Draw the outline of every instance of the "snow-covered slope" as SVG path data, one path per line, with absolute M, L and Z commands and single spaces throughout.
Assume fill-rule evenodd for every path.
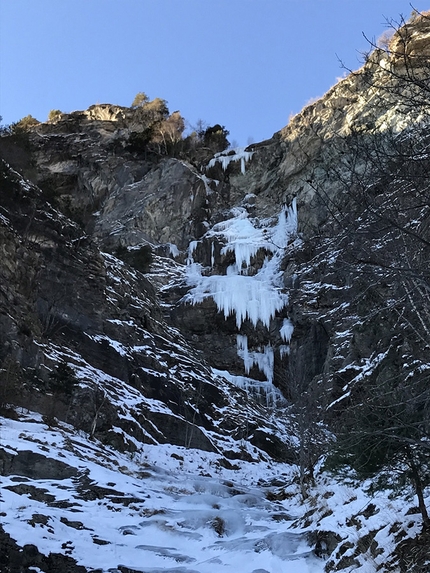
M 15 420 L 4 420 L 1 427 L 3 472 L 0 491 L 3 528 L 21 545 L 34 544 L 41 554 L 64 553 L 89 570 L 150 572 L 165 571 L 212 573 L 216 571 L 234 572 L 281 571 L 290 566 L 298 573 L 322 573 L 324 562 L 313 554 L 310 529 L 291 525 L 304 511 L 293 503 L 271 499 L 275 484 L 293 482 L 294 471 L 291 465 L 268 462 L 254 463 L 239 461 L 234 469 L 226 469 L 219 454 L 165 445 L 145 445 L 132 454 L 122 454 L 74 431 L 72 427 L 62 424 L 56 428 L 48 428 L 37 414 L 30 413 Z M 40 556 L 33 561 L 31 571 L 45 571 L 46 562 Z M 34 462 L 23 468 L 24 457 Z
M 169 445 L 143 445 L 134 453 L 120 453 L 66 424 L 48 427 L 37 413 L 21 413 L 16 420 L 2 419 L 0 459 L 2 470 L 0 489 L 0 507 L 3 529 L 24 549 L 19 560 L 0 533 L 1 571 L 24 571 L 6 567 L 20 562 L 31 573 L 47 572 L 154 573 L 164 571 L 187 573 L 241 572 L 246 573 L 319 573 L 332 570 L 374 572 L 384 565 L 398 571 L 400 554 L 392 554 L 398 542 L 420 533 L 420 521 L 408 490 L 393 500 L 384 491 L 366 492 L 353 481 L 335 480 L 327 473 L 319 473 L 307 499 L 302 500 L 295 465 L 269 461 L 251 462 L 238 459 L 233 468 L 226 468 L 223 457 L 216 453 Z

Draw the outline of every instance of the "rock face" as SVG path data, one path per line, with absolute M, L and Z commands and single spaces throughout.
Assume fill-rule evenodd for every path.
M 390 154 L 390 137 L 411 129 L 423 114 L 423 105 L 407 106 L 411 98 L 420 96 L 420 77 L 424 77 L 422 39 L 427 33 L 427 19 L 417 18 L 407 41 L 416 82 L 400 81 L 404 63 L 400 56 L 401 30 L 391 39 L 391 51 L 375 50 L 363 67 L 338 83 L 322 98 L 308 106 L 271 139 L 242 150 L 220 152 L 205 166 L 185 151 L 163 155 L 132 143 L 146 131 L 148 116 L 143 111 L 105 104 L 62 116 L 31 129 L 27 148 L 3 137 L 0 148 L 4 157 L 35 183 L 24 183 L 16 173 L 4 167 L 3 180 L 10 189 L 2 192 L 3 305 L 13 305 L 14 312 L 2 314 L 2 361 L 11 356 L 25 369 L 31 368 L 46 381 L 48 370 L 61 355 L 48 346 L 69 350 L 61 356 L 83 370 L 83 362 L 144 394 L 170 404 L 175 421 L 166 435 L 160 428 L 162 415 L 146 412 L 138 421 L 155 440 L 188 440 L 190 419 L 200 428 L 210 428 L 204 408 L 195 404 L 189 411 L 183 396 L 183 371 L 191 371 L 191 396 L 204 380 L 212 385 L 213 375 L 208 366 L 229 374 L 241 385 L 272 383 L 288 397 L 292 396 L 291 381 L 299 371 L 305 388 L 314 380 L 328 379 L 335 395 L 339 370 L 360 370 L 378 345 L 387 350 L 391 320 L 384 318 L 379 329 L 354 326 L 364 320 L 362 265 L 355 264 L 361 235 L 373 232 L 370 219 L 360 234 L 349 236 L 351 219 L 363 216 L 351 191 L 366 181 L 376 185 L 383 175 L 387 156 L 393 165 L 397 158 Z M 125 266 L 111 255 L 120 247 L 139 248 L 149 244 L 156 256 L 146 276 Z M 105 404 L 98 415 L 98 401 L 103 400 L 105 388 L 98 397 L 90 400 L 92 413 L 80 411 L 83 426 L 89 429 L 97 417 L 97 430 L 115 441 L 122 441 L 108 430 L 116 416 Z M 391 274 L 385 287 L 375 287 L 379 297 L 396 296 Z M 296 221 L 280 231 L 280 221 L 294 205 Z M 200 429 L 192 432 L 197 447 L 211 448 Z M 80 401 L 89 399 L 85 391 L 67 413 L 75 422 Z M 386 156 L 370 163 L 369 156 L 376 149 L 386 148 Z M 419 210 L 419 201 L 413 214 L 424 228 L 427 214 Z M 347 348 L 339 338 L 339 331 L 350 340 Z M 181 363 L 182 374 L 171 377 Z M 216 391 L 218 407 L 225 402 Z M 400 184 L 392 196 L 403 192 Z
M 2 273 L 1 358 L 6 376 L 4 403 L 13 402 L 37 409 L 49 417 L 55 416 L 63 418 L 121 450 L 136 450 L 136 443 L 171 443 L 212 451 L 224 451 L 229 458 L 242 455 L 240 445 L 244 429 L 266 427 L 266 413 L 242 391 L 214 376 L 202 357 L 166 319 L 155 288 L 147 278 L 107 253 L 102 254 L 92 239 L 75 224 L 49 205 L 38 188 L 26 182 L 10 168 L 4 167 L 1 195 L 3 211 L 1 228 L 3 257 Z M 78 383 L 71 399 L 61 393 L 50 395 L 50 377 L 60 359 L 73 367 Z M 292 451 L 277 437 L 278 431 L 273 424 L 271 439 L 261 441 L 257 432 L 250 440 L 250 449 L 254 443 L 279 458 L 295 456 Z M 165 281 L 169 263 L 158 259 L 160 282 Z M 157 283 L 155 267 L 152 280 Z
M 27 165 L 24 173 L 40 186 L 48 199 L 52 200 L 70 216 L 75 219 L 106 247 L 113 247 L 119 244 L 134 245 L 147 241 L 155 245 L 162 243 L 172 243 L 185 250 L 192 239 L 203 234 L 208 214 L 209 201 L 206 190 L 210 189 L 205 177 L 198 173 L 197 168 L 185 160 L 167 157 L 132 146 L 133 136 L 139 135 L 146 125 L 138 110 L 104 104 L 90 107 L 87 111 L 63 115 L 53 123 L 40 124 L 30 135 L 33 161 L 36 165 L 36 173 Z M 11 158 L 12 154 L 5 151 L 5 159 Z
M 374 308 L 379 321 L 369 320 L 369 305 L 390 299 L 414 331 L 416 320 L 425 322 L 427 309 L 413 316 L 413 308 L 426 303 L 417 299 L 400 308 L 415 287 L 396 272 L 395 252 L 409 260 L 417 236 L 423 247 L 416 262 L 421 270 L 428 264 L 428 217 L 423 186 L 405 201 L 408 182 L 404 158 L 408 152 L 420 174 L 427 169 L 425 113 L 429 110 L 421 89 L 426 70 L 428 23 L 424 16 L 411 23 L 407 44 L 402 29 L 393 36 L 389 50 L 375 49 L 361 69 L 337 83 L 324 97 L 308 106 L 270 140 L 240 150 L 225 150 L 203 164 L 188 148 L 148 147 L 148 126 L 155 107 L 131 109 L 104 103 L 30 128 L 25 146 L 16 137 L 2 138 L 1 239 L 2 250 L 0 355 L 12 394 L 24 380 L 26 392 L 18 399 L 48 414 L 54 400 L 56 414 L 121 449 L 133 448 L 134 440 L 182 443 L 209 451 L 219 448 L 218 433 L 234 441 L 223 447 L 227 454 L 241 436 L 245 418 L 253 418 L 251 444 L 261 446 L 257 430 L 267 414 L 263 407 L 293 400 L 298 379 L 302 391 L 322 382 L 329 399 L 338 399 L 360 372 L 371 371 L 379 378 L 404 367 L 393 364 L 392 356 L 407 356 L 421 368 L 424 358 L 411 332 L 393 348 L 394 317 L 379 304 Z M 73 366 L 79 381 L 69 403 L 64 395 L 47 396 L 52 371 L 62 359 Z M 149 245 L 154 255 L 137 269 L 119 261 L 121 247 L 129 254 Z M 291 457 L 291 450 L 271 445 L 270 454 Z M 374 364 L 375 354 L 387 356 L 387 365 Z M 395 230 L 413 227 L 400 242 Z M 394 184 L 388 182 L 390 169 L 400 175 Z M 382 245 L 389 254 L 382 260 L 377 254 Z M 132 405 L 123 410 L 124 392 Z M 404 44 L 409 59 L 401 58 Z M 255 393 L 250 400 L 243 387 Z M 273 444 L 279 438 L 273 425 Z
M 145 241 L 155 244 L 167 244 L 172 243 L 182 250 L 188 246 L 191 237 L 202 235 L 199 229 L 207 200 L 203 181 L 192 166 L 182 161 L 172 158 L 163 160 L 140 180 L 127 184 L 111 194 L 103 204 L 94 226 L 94 236 L 107 245 L 116 244 L 108 237 L 119 236 L 121 241 L 128 245 L 135 245 Z
M 0 564 L 4 573 L 26 573 L 34 570 L 34 567 L 39 567 L 46 573 L 87 573 L 87 568 L 77 565 L 75 560 L 68 556 L 58 553 L 51 553 L 47 556 L 41 554 L 36 546 L 32 544 L 27 544 L 20 548 L 8 533 L 4 532 L 2 525 L 0 525 Z
M 35 479 L 51 479 L 55 480 L 68 479 L 77 475 L 77 470 L 58 460 L 50 459 L 40 454 L 30 451 L 22 451 L 15 455 L 9 453 L 2 449 L 0 449 L 1 468 L 0 475 L 18 475 L 28 477 Z

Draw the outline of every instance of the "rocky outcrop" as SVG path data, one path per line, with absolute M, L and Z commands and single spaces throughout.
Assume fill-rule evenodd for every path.
M 110 255 L 101 253 L 92 239 L 75 224 L 49 205 L 38 188 L 24 181 L 16 172 L 5 166 L 0 198 L 3 209 L 1 223 L 3 259 L 1 281 L 2 311 L 1 317 L 1 359 L 10 393 L 2 399 L 38 410 L 52 422 L 56 417 L 63 419 L 119 449 L 134 451 L 139 443 L 172 443 L 209 451 L 227 451 L 230 458 L 238 455 L 244 427 L 251 428 L 267 427 L 264 411 L 240 390 L 224 381 L 215 379 L 203 357 L 166 320 L 155 289 L 146 277 Z M 77 378 L 72 397 L 57 390 L 51 395 L 51 376 L 61 361 L 69 363 Z M 275 447 L 267 440 L 270 455 L 284 457 L 294 455 L 286 447 Z M 164 279 L 165 268 L 159 260 L 161 283 Z M 278 433 L 274 426 L 268 433 Z
M 17 475 L 24 476 L 39 480 L 48 479 L 56 480 L 67 479 L 77 475 L 77 470 L 58 460 L 48 458 L 47 456 L 30 451 L 19 451 L 16 455 L 8 452 L 1 448 L 0 451 L 0 475 L 6 476 L 11 475 Z
M 134 109 L 104 104 L 90 107 L 87 111 L 62 114 L 54 121 L 39 125 L 29 134 L 32 160 L 36 167 L 36 171 L 26 163 L 23 172 L 39 185 L 47 198 L 86 228 L 104 248 L 115 248 L 118 244 L 133 245 L 148 242 L 153 245 L 172 244 L 181 250 L 186 249 L 190 241 L 201 236 L 208 226 L 209 206 L 220 193 L 219 188 L 213 198 L 210 185 L 197 169 L 186 160 L 160 156 L 153 149 L 147 151 L 144 145 L 136 149 L 129 143 L 147 127 L 147 120 L 141 109 Z M 15 159 L 6 150 L 5 159 Z
M 200 237 L 204 228 L 203 223 L 207 217 L 208 201 L 204 182 L 193 167 L 183 161 L 172 158 L 164 159 L 139 180 L 118 187 L 103 203 L 94 223 L 93 236 L 108 248 L 119 244 L 133 245 L 148 242 L 154 245 L 173 244 L 177 249 L 186 250 L 191 239 Z
M 36 545 L 32 544 L 27 544 L 22 547 L 18 546 L 8 533 L 6 533 L 0 524 L 0 562 L 1 570 L 5 573 L 31 573 L 36 567 L 44 573 L 88 573 L 85 567 L 77 565 L 76 561 L 69 556 L 58 553 L 51 553 L 47 556 L 40 553 Z
M 309 382 L 370 355 L 372 342 L 386 339 L 384 328 L 370 336 L 354 331 L 349 339 L 354 348 L 338 358 L 338 331 L 345 332 L 362 310 L 351 303 L 361 297 L 362 284 L 356 266 L 342 267 L 355 248 L 350 237 L 343 237 L 345 249 L 327 262 L 327 251 L 335 251 L 340 222 L 351 208 L 350 189 L 360 184 L 361 171 L 375 170 L 362 150 L 386 145 L 386 133 L 398 133 L 416 122 L 420 108 L 406 109 L 405 96 L 417 96 L 419 85 L 399 81 L 401 30 L 391 40 L 391 51 L 375 50 L 362 68 L 337 83 L 323 98 L 309 105 L 272 138 L 240 152 L 227 150 L 212 159 L 206 169 L 192 164 L 185 156 L 161 156 L 129 145 L 133 134 L 142 134 L 148 123 L 142 110 L 102 104 L 33 127 L 29 135 L 32 163 L 15 161 L 41 187 L 44 196 L 77 222 L 76 226 L 64 217 L 54 233 L 41 229 L 45 207 L 39 207 L 35 218 L 31 201 L 19 208 L 30 223 L 12 222 L 34 247 L 30 252 L 11 236 L 3 242 L 12 268 L 4 273 L 10 290 L 8 300 L 19 297 L 20 327 L 16 327 L 7 315 L 3 318 L 4 348 L 17 338 L 22 365 L 40 364 L 39 353 L 24 332 L 45 336 L 72 333 L 85 359 L 100 369 L 99 348 L 104 347 L 103 370 L 125 382 L 139 377 L 124 355 L 107 340 L 114 339 L 122 345 L 138 347 L 137 338 L 114 321 L 131 320 L 159 336 L 172 324 L 184 334 L 187 344 L 202 352 L 212 367 L 261 382 L 270 378 L 287 396 L 292 364 Z M 208 293 L 192 305 L 187 294 L 193 286 L 185 268 L 178 265 L 172 275 L 166 258 L 156 259 L 148 279 L 132 274 L 96 249 L 114 252 L 118 245 L 137 246 L 149 243 L 157 254 L 202 265 L 202 276 L 225 277 L 235 263 L 234 245 L 217 229 L 239 215 L 269 235 L 282 207 L 293 203 L 297 204 L 299 242 L 286 248 L 280 268 L 284 280 L 276 286 L 290 302 L 277 309 L 266 324 L 246 318 L 238 325 L 234 308 L 228 311 Z M 273 255 L 273 244 L 269 246 L 262 244 L 238 272 L 240 276 L 257 276 Z M 408 53 L 417 54 L 428 27 L 425 18 L 417 19 L 408 40 Z M 290 320 L 295 331 L 290 345 L 285 344 L 280 329 Z M 105 292 L 114 293 L 115 304 L 108 306 Z M 130 301 L 134 299 L 142 306 L 139 313 Z M 422 75 L 421 59 L 413 71 Z M 273 363 L 269 377 L 267 361 Z M 145 358 L 145 368 L 153 367 Z M 113 316 L 107 322 L 106 311 Z M 152 339 L 153 347 L 161 343 Z
M 231 196 L 243 196 L 247 193 L 255 194 L 255 210 L 261 214 L 273 215 L 280 203 L 290 203 L 293 197 L 297 198 L 299 214 L 299 230 L 308 238 L 318 234 L 323 226 L 331 221 L 330 202 L 338 200 L 346 185 L 352 185 L 351 171 L 370 170 L 363 157 L 352 157 L 353 150 L 357 148 L 357 139 L 366 143 L 376 135 L 393 132 L 399 133 L 415 122 L 420 121 L 428 103 L 424 86 L 429 73 L 427 50 L 429 20 L 425 13 L 397 31 L 392 38 L 388 49 L 378 48 L 371 52 L 362 67 L 339 80 L 324 96 L 309 104 L 269 140 L 249 146 L 249 150 L 255 152 L 244 176 L 237 169 L 229 174 Z

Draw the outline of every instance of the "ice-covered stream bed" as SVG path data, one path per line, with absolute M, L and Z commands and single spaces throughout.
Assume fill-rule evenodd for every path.
M 274 490 L 273 481 L 292 482 L 294 470 L 287 464 L 235 462 L 235 469 L 225 469 L 218 455 L 169 445 L 145 446 L 133 456 L 121 454 L 77 434 L 65 425 L 55 429 L 48 428 L 37 414 L 15 421 L 4 419 L 0 428 L 2 456 L 28 456 L 29 450 L 37 455 L 37 464 L 17 475 L 13 471 L 1 478 L 0 507 L 4 529 L 21 545 L 32 543 L 44 554 L 55 552 L 66 553 L 88 568 L 117 573 L 119 566 L 147 573 L 174 571 L 178 573 L 283 573 L 322 573 L 324 562 L 313 554 L 308 531 L 292 527 L 293 520 L 303 509 L 283 501 L 270 500 L 269 492 Z M 67 470 L 55 478 L 55 465 L 59 461 L 76 470 L 76 475 L 67 478 Z M 50 461 L 43 462 L 43 455 Z M 52 478 L 45 474 L 52 471 Z

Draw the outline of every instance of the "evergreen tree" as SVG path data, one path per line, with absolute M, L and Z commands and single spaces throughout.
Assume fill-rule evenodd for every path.
M 49 385 L 54 394 L 63 394 L 67 396 L 71 396 L 74 388 L 78 382 L 74 369 L 69 366 L 66 361 L 62 360 L 49 375 Z

